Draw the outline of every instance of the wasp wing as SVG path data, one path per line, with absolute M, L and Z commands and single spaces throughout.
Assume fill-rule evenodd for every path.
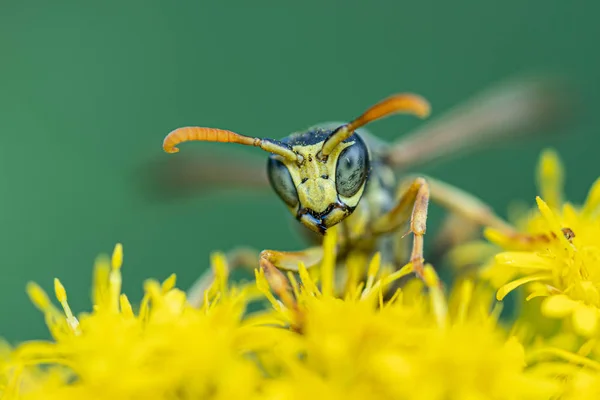
M 407 169 L 488 146 L 509 143 L 510 139 L 519 140 L 539 134 L 549 134 L 557 132 L 558 125 L 567 121 L 571 114 L 572 108 L 571 97 L 564 82 L 558 79 L 549 77 L 511 79 L 482 93 L 398 140 L 382 152 L 382 156 L 393 167 Z
M 152 198 L 160 200 L 167 200 L 186 197 L 211 191 L 233 188 L 264 191 L 270 187 L 266 171 L 266 164 L 264 159 L 255 159 L 214 155 L 204 153 L 199 156 L 180 154 L 176 156 L 162 155 L 146 163 L 136 172 L 136 180 L 141 183 L 141 188 L 144 193 Z

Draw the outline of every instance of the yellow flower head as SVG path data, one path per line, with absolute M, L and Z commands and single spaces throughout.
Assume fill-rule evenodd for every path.
M 498 299 L 502 299 L 510 292 L 523 285 L 528 285 L 528 299 L 541 296 L 546 297 L 542 304 L 542 313 L 547 316 L 559 318 L 570 316 L 575 332 L 586 335 L 592 334 L 597 328 L 600 309 L 600 212 L 600 179 L 593 184 L 583 205 L 578 207 L 562 200 L 563 171 L 556 153 L 547 150 L 542 156 L 538 170 L 538 178 L 541 192 L 546 201 L 539 197 L 537 199 L 538 210 L 526 218 L 523 224 L 525 236 L 509 237 L 491 229 L 487 231 L 487 238 L 507 251 L 496 255 L 491 271 L 495 273 L 512 275 L 511 280 L 499 289 L 497 295 Z
M 92 310 L 87 314 L 75 316 L 70 308 L 65 288 L 57 278 L 54 283 L 54 291 L 62 310 L 54 306 L 44 291 L 38 285 L 30 284 L 27 289 L 32 301 L 43 313 L 53 338 L 50 342 L 28 342 L 2 354 L 0 390 L 6 399 L 173 399 L 177 398 L 244 399 L 419 399 L 434 400 L 457 399 L 546 399 L 555 397 L 565 389 L 552 368 L 543 368 L 543 357 L 531 357 L 512 331 L 499 323 L 500 306 L 489 289 L 468 279 L 456 284 L 448 297 L 432 266 L 425 266 L 424 279 L 406 279 L 413 271 L 411 263 L 397 270 L 382 266 L 378 254 L 369 261 L 358 255 L 351 255 L 344 260 L 347 273 L 340 279 L 336 277 L 335 232 L 332 228 L 325 237 L 323 262 L 317 267 L 309 270 L 300 264 L 298 276 L 267 269 L 257 270 L 255 286 L 231 287 L 228 283 L 228 269 L 223 256 L 217 253 L 211 262 L 216 279 L 205 293 L 201 309 L 191 308 L 185 294 L 176 288 L 174 275 L 162 283 L 151 280 L 144 284 L 145 294 L 138 307 L 134 308 L 121 290 L 122 246 L 116 246 L 112 259 L 100 258 L 95 267 Z M 272 304 L 267 311 L 247 315 L 246 306 L 261 294 Z M 408 281 L 392 294 L 390 288 L 401 279 Z M 562 375 L 567 364 L 563 361 L 558 369 Z
M 362 399 L 366 398 L 389 399 L 547 399 L 559 391 L 559 384 L 550 376 L 538 374 L 525 363 L 525 351 L 521 344 L 498 324 L 499 308 L 492 303 L 492 293 L 470 281 L 461 282 L 447 299 L 432 267 L 427 265 L 424 284 L 415 278 L 384 302 L 384 289 L 391 283 L 413 271 L 410 264 L 394 273 L 380 268 L 378 255 L 370 262 L 366 280 L 344 285 L 346 289 L 339 295 L 333 294 L 335 233 L 328 232 L 325 241 L 326 260 L 322 263 L 318 283 L 301 264 L 299 281 L 289 273 L 289 292 L 282 276 L 276 279 L 257 271 L 257 284 L 271 300 L 276 313 L 297 331 L 295 337 L 284 344 L 290 347 L 289 353 L 274 353 L 270 369 L 276 379 L 270 388 L 286 399 L 324 398 L 331 399 Z M 276 293 L 284 293 L 280 302 L 269 289 L 269 282 Z M 349 258 L 346 267 L 351 271 L 354 260 Z
M 576 373 L 567 388 L 564 398 L 566 400 L 595 400 L 600 398 L 600 370 L 581 370 Z
M 55 280 L 55 292 L 64 312 L 54 307 L 42 289 L 34 284 L 28 285 L 28 292 L 33 302 L 44 314 L 54 342 L 27 342 L 16 348 L 3 368 L 8 383 L 4 388 L 4 398 L 43 399 L 146 399 L 201 398 L 227 399 L 258 398 L 261 391 L 262 375 L 248 355 L 259 345 L 253 338 L 260 337 L 260 329 L 241 322 L 247 303 L 253 295 L 250 288 L 230 288 L 227 284 L 227 268 L 221 255 L 214 256 L 213 261 L 216 277 L 215 284 L 206 292 L 204 307 L 200 310 L 189 307 L 184 292 L 176 289 L 174 275 L 161 284 L 152 280 L 145 282 L 145 294 L 138 311 L 134 310 L 125 294 L 121 294 L 121 278 L 122 248 L 118 244 L 111 260 L 100 258 L 95 267 L 95 281 L 93 291 L 93 310 L 88 314 L 75 317 L 69 307 L 66 290 L 59 280 Z

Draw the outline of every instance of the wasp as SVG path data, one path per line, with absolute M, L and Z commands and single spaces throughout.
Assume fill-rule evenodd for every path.
M 517 80 L 503 84 L 479 95 L 469 102 L 392 143 L 385 142 L 366 130 L 365 125 L 395 114 L 411 114 L 424 119 L 430 115 L 431 107 L 424 97 L 411 93 L 395 94 L 377 103 L 348 123 L 332 122 L 314 126 L 279 140 L 247 136 L 223 129 L 189 126 L 173 130 L 163 140 L 163 150 L 168 153 L 177 153 L 179 144 L 192 141 L 229 143 L 256 147 L 268 153 L 266 170 L 267 182 L 305 232 L 314 245 L 299 251 L 264 250 L 260 253 L 247 250 L 230 252 L 230 260 L 261 267 L 266 271 L 298 271 L 299 261 L 308 267 L 318 264 L 323 257 L 322 242 L 325 233 L 335 225 L 338 260 L 349 252 L 358 250 L 371 255 L 379 251 L 384 261 L 399 267 L 410 262 L 416 275 L 422 277 L 424 262 L 424 237 L 426 233 L 429 203 L 434 202 L 448 210 L 454 219 L 459 218 L 464 224 L 455 224 L 450 236 L 463 226 L 489 226 L 509 234 L 517 234 L 516 230 L 479 198 L 452 185 L 424 175 L 402 174 L 411 167 L 479 146 L 510 140 L 518 140 L 527 134 L 540 132 L 554 124 L 561 113 L 560 94 L 546 81 Z M 191 298 L 200 299 L 207 282 L 204 277 L 190 290 Z M 410 243 L 405 239 L 410 234 Z

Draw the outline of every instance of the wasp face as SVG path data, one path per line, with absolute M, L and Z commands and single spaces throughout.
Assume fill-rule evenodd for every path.
M 326 229 L 339 223 L 353 212 L 364 192 L 370 167 L 368 150 L 362 139 L 355 133 L 339 144 L 326 158 L 320 157 L 320 152 L 326 139 L 332 131 L 318 129 L 303 133 L 293 135 L 281 141 L 299 155 L 297 161 L 292 161 L 277 155 L 270 155 L 268 163 L 268 176 L 272 187 L 300 222 L 311 230 L 324 234 Z

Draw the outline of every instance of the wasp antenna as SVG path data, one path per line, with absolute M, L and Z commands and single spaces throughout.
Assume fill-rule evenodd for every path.
M 371 107 L 360 116 L 351 122 L 336 129 L 326 140 L 323 145 L 321 152 L 321 156 L 328 156 L 335 148 L 335 147 L 352 135 L 355 130 L 373 121 L 398 113 L 411 113 L 421 118 L 426 118 L 430 112 L 430 106 L 427 100 L 420 96 L 415 94 L 405 93 L 407 94 L 399 94 L 391 96 L 383 100 Z
M 236 143 L 246 145 L 260 146 L 261 139 L 240 135 L 230 131 L 212 128 L 194 127 L 183 127 L 170 132 L 165 138 L 163 142 L 163 148 L 166 153 L 177 153 L 179 150 L 176 146 L 181 143 L 192 141 L 223 142 L 228 143 Z
M 258 138 L 241 135 L 227 130 L 213 128 L 199 127 L 183 127 L 174 130 L 167 135 L 163 142 L 163 148 L 166 153 L 176 153 L 180 150 L 176 146 L 181 143 L 192 141 L 221 142 L 224 143 L 235 143 L 250 146 L 254 146 L 259 147 L 268 152 L 279 155 L 291 161 L 297 161 L 297 155 L 291 150 L 269 140 L 265 140 Z

